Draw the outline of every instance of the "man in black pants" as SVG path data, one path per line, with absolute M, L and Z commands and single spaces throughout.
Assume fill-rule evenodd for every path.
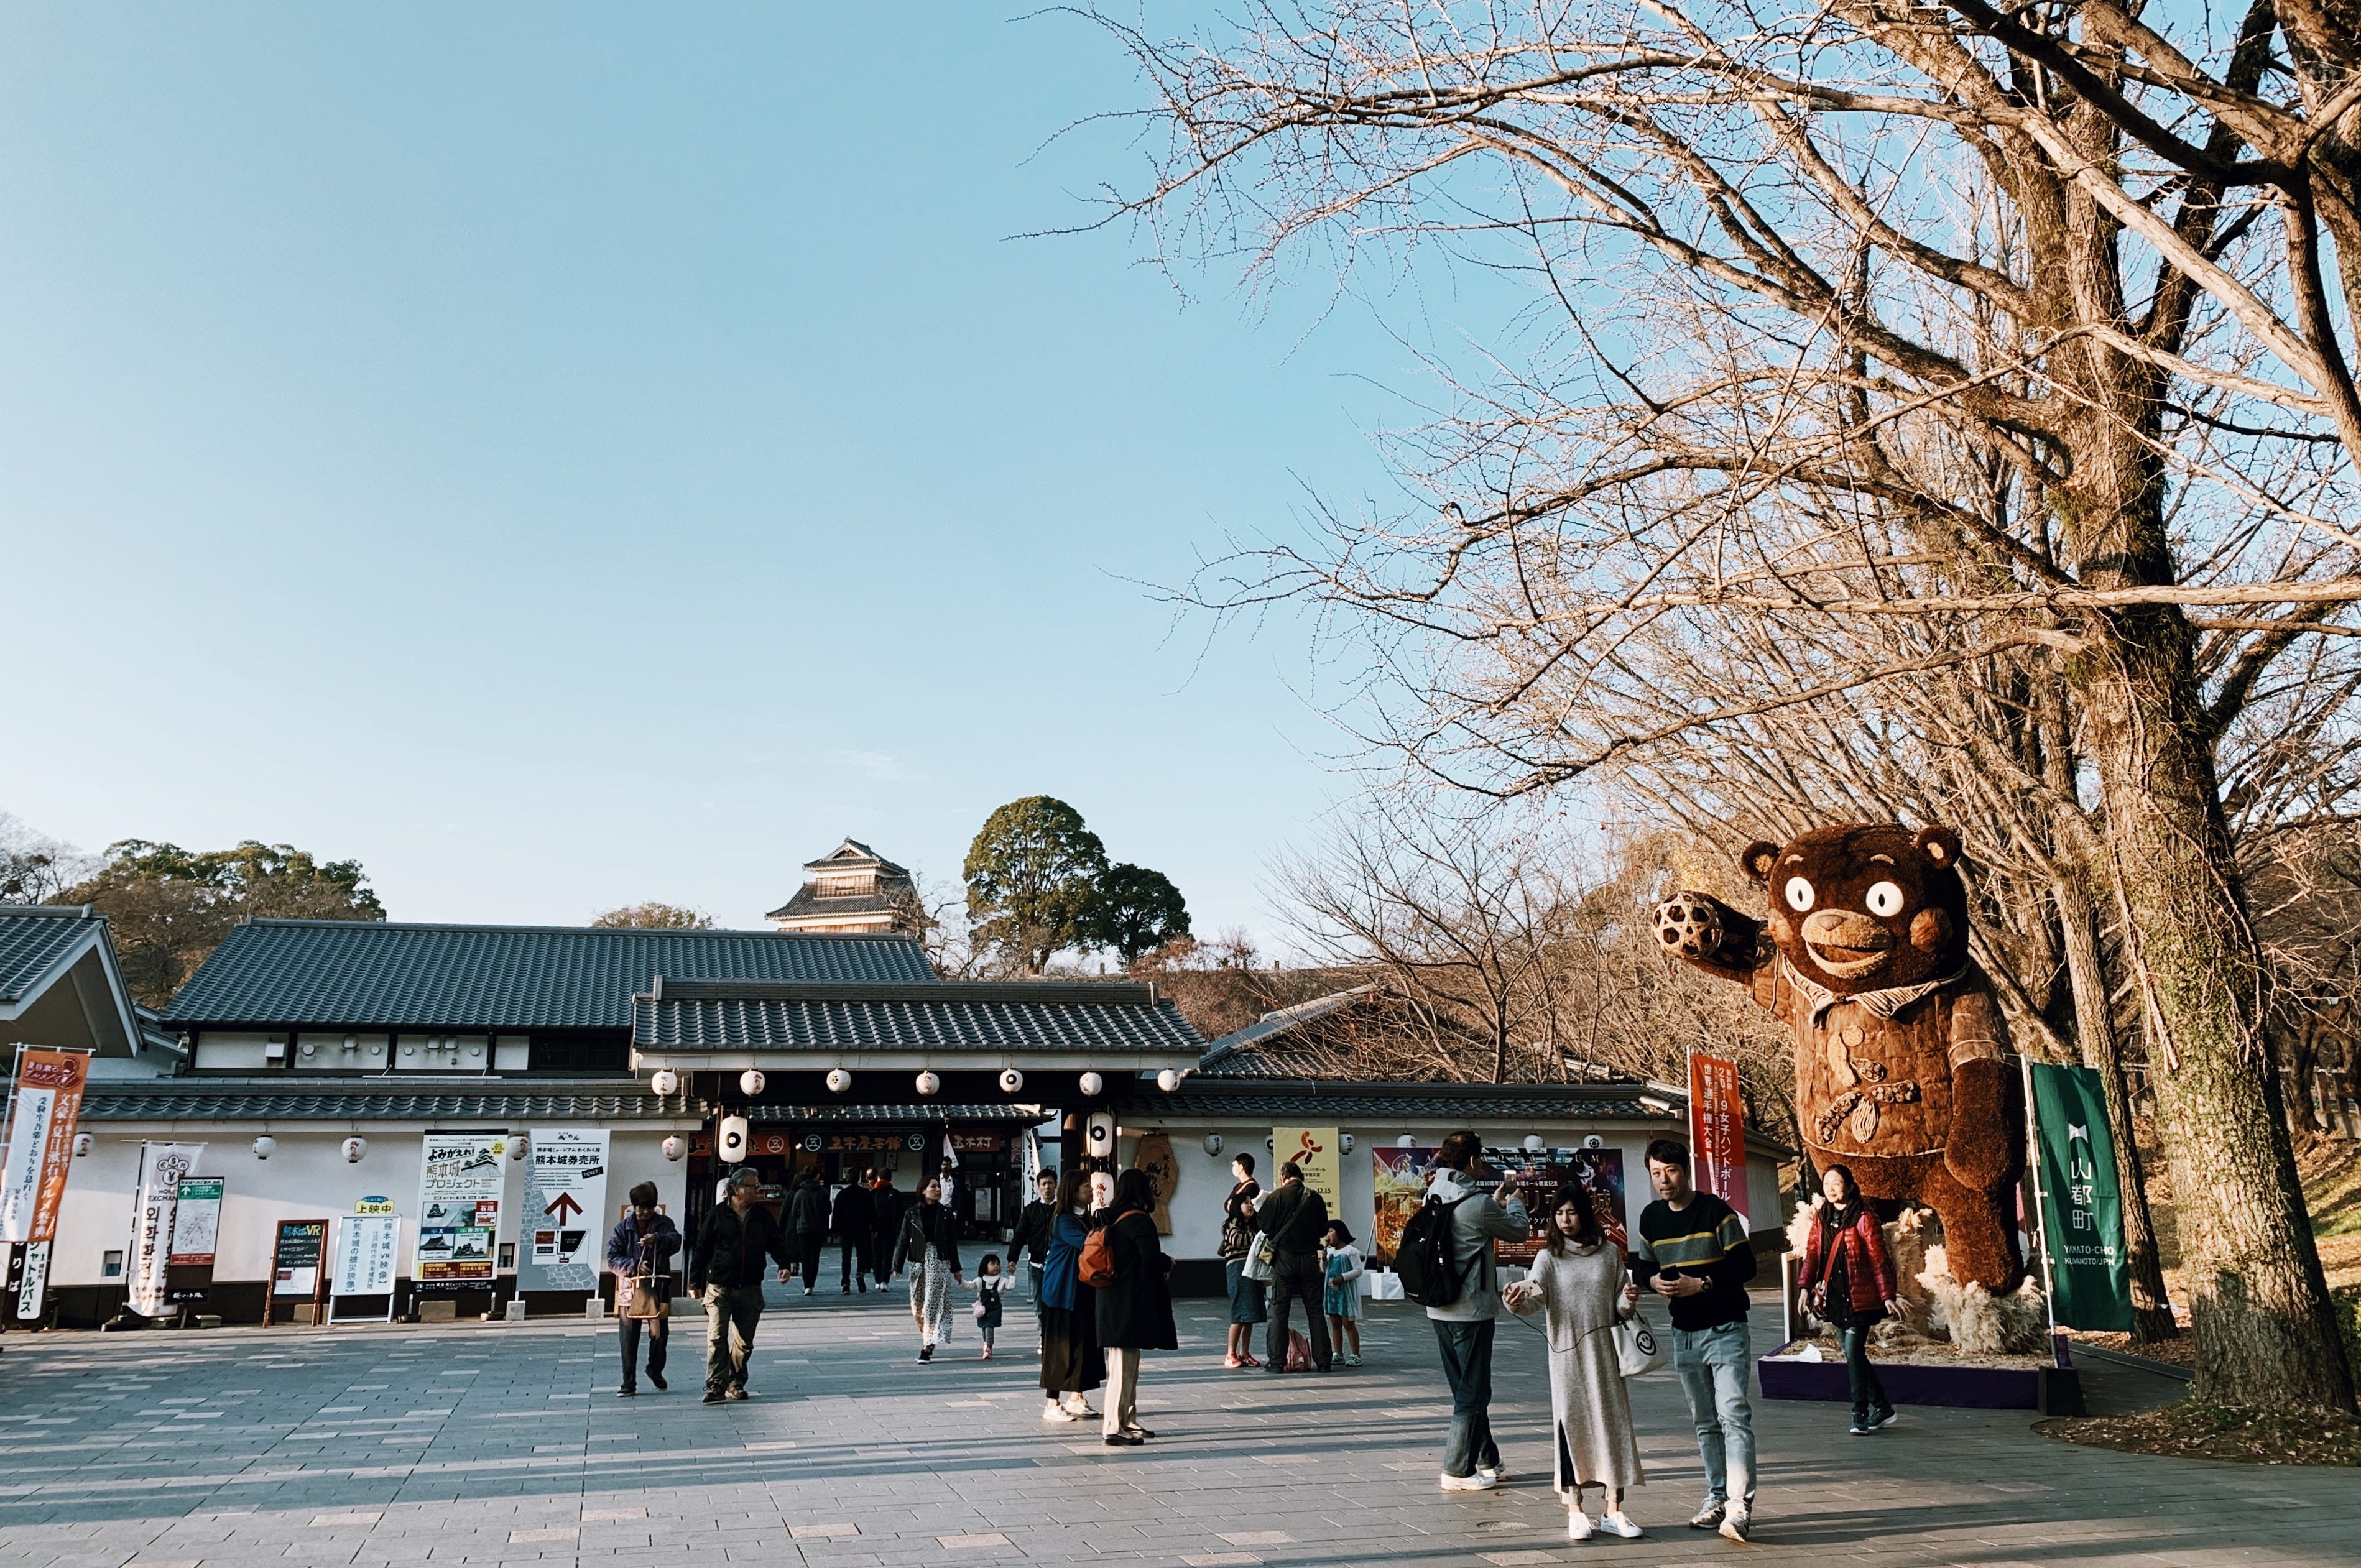
M 851 1293 L 856 1287 L 865 1294 L 871 1262 L 871 1234 L 873 1228 L 872 1196 L 868 1185 L 874 1174 L 865 1169 L 850 1179 L 834 1198 L 833 1226 L 840 1238 L 840 1294 Z
M 1038 1199 L 1026 1204 L 1014 1229 L 1009 1254 L 1013 1273 L 1018 1258 L 1026 1259 L 1026 1269 L 1019 1277 L 1027 1286 L 1030 1299 L 1038 1303 L 1042 1272 L 1056 1215 L 1057 1171 L 1044 1168 L 1037 1176 Z
M 1323 1197 L 1303 1185 L 1300 1166 L 1290 1160 L 1279 1168 L 1279 1187 L 1262 1202 L 1257 1212 L 1257 1229 L 1271 1237 L 1269 1322 L 1265 1366 L 1274 1375 L 1286 1369 L 1290 1304 L 1300 1298 L 1306 1308 L 1307 1332 L 1315 1369 L 1324 1374 L 1331 1369 L 1332 1353 L 1323 1306 L 1324 1282 L 1317 1251 L 1330 1223 Z
M 830 1219 L 830 1205 L 818 1168 L 807 1168 L 786 1202 L 786 1228 L 793 1234 L 805 1296 L 814 1295 L 820 1260 Z

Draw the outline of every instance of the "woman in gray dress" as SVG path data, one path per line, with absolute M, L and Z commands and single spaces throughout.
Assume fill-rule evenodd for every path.
M 1554 1440 L 1554 1485 L 1568 1502 L 1570 1539 L 1587 1540 L 1598 1529 L 1627 1539 L 1642 1534 L 1622 1511 L 1623 1493 L 1644 1481 L 1612 1326 L 1637 1300 L 1628 1285 L 1621 1253 L 1607 1242 L 1587 1192 L 1576 1188 L 1567 1193 L 1545 1225 L 1546 1241 L 1527 1278 L 1503 1290 L 1504 1303 L 1521 1316 L 1543 1313 L 1547 1332 Z M 1602 1489 L 1602 1518 L 1595 1524 L 1583 1506 L 1583 1488 Z

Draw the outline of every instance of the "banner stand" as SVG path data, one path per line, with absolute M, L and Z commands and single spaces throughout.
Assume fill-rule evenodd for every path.
M 360 1219 L 379 1219 L 390 1222 L 390 1244 L 387 1249 L 386 1294 L 388 1304 L 383 1321 L 390 1325 L 396 1321 L 396 1309 L 399 1299 L 398 1283 L 390 1261 L 398 1256 L 402 1219 L 398 1215 L 344 1216 L 340 1222 L 340 1227 Z M 340 1321 L 350 1322 L 376 1321 L 373 1315 L 348 1315 L 340 1319 L 335 1310 L 338 1296 L 332 1278 L 327 1299 L 326 1322 L 330 1327 Z M 375 1291 L 354 1291 L 351 1295 L 374 1295 Z
M 2053 1365 L 2065 1365 L 2065 1356 L 2056 1314 L 2056 1289 L 2050 1265 L 2050 1239 L 2047 1233 L 2047 1195 L 2043 1188 L 2038 1129 L 2030 1055 L 2019 1054 L 2027 1136 L 2026 1158 L 2033 1196 L 2029 1215 L 2032 1249 L 2038 1261 L 2045 1307 L 2048 1313 Z

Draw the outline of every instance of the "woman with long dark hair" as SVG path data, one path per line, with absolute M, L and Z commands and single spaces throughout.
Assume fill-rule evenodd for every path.
M 1851 1434 L 1866 1435 L 1894 1424 L 1899 1420 L 1866 1353 L 1867 1335 L 1879 1321 L 1900 1312 L 1894 1271 L 1878 1216 L 1864 1203 L 1850 1168 L 1836 1163 L 1823 1172 L 1824 1203 L 1808 1238 L 1800 1282 L 1816 1313 L 1838 1331 L 1847 1362 L 1852 1403 Z
M 1103 1383 L 1104 1370 L 1097 1337 L 1095 1301 L 1083 1296 L 1077 1271 L 1080 1250 L 1089 1235 L 1088 1212 L 1090 1199 L 1087 1175 L 1071 1164 L 1060 1179 L 1055 1217 L 1042 1276 L 1038 1315 L 1041 1332 L 1041 1386 L 1045 1391 L 1044 1421 L 1071 1421 L 1093 1416 L 1084 1395 Z
M 1267 1320 L 1263 1281 L 1246 1277 L 1245 1270 L 1255 1239 L 1255 1210 L 1262 1190 L 1254 1176 L 1255 1163 L 1252 1154 L 1242 1152 L 1234 1158 L 1231 1168 L 1235 1181 L 1224 1203 L 1224 1219 L 1218 1248 L 1225 1271 L 1230 1311 L 1224 1367 L 1232 1369 L 1258 1367 L 1261 1364 L 1251 1353 L 1252 1328 Z
M 918 1201 L 906 1212 L 892 1264 L 896 1273 L 907 1265 L 911 1285 L 910 1306 L 920 1332 L 919 1362 L 930 1362 L 936 1345 L 947 1333 L 954 1278 L 961 1288 L 966 1288 L 957 1247 L 958 1224 L 952 1212 L 942 1201 L 943 1186 L 939 1179 L 929 1178 L 919 1190 Z
M 1637 1299 L 1626 1281 L 1623 1255 L 1607 1241 L 1590 1194 L 1578 1186 L 1569 1187 L 1545 1224 L 1545 1242 L 1526 1279 L 1503 1290 L 1503 1302 L 1521 1317 L 1542 1310 L 1546 1323 L 1553 1415 L 1554 1486 L 1567 1502 L 1570 1539 L 1587 1540 L 1598 1528 L 1626 1539 L 1642 1534 L 1623 1511 L 1623 1494 L 1644 1482 L 1613 1329 Z M 1584 1507 L 1583 1489 L 1597 1486 L 1602 1492 L 1601 1519 L 1595 1524 Z
M 1137 1391 L 1141 1351 L 1148 1349 L 1177 1349 L 1177 1332 L 1169 1281 L 1170 1261 L 1161 1249 L 1154 1222 L 1155 1192 L 1148 1172 L 1135 1168 L 1124 1171 L 1116 1178 L 1105 1228 L 1114 1265 L 1114 1281 L 1096 1289 L 1096 1327 L 1107 1365 L 1103 1437 L 1107 1446 L 1136 1446 L 1155 1435 L 1137 1420 Z

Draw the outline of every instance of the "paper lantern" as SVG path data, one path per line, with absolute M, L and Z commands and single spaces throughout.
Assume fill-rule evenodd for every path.
M 676 1135 L 665 1138 L 661 1146 L 664 1157 L 669 1161 L 676 1162 L 684 1157 L 686 1146 L 683 1141 Z
M 350 1163 L 358 1164 L 365 1156 L 368 1146 L 365 1137 L 352 1136 L 344 1140 L 342 1146 L 345 1158 Z
M 277 1146 L 275 1138 L 266 1134 L 254 1139 L 251 1149 L 258 1159 L 268 1159 L 275 1150 Z
M 1000 1073 L 998 1080 L 1000 1089 L 1006 1093 L 1015 1093 L 1021 1091 L 1025 1080 L 1021 1071 L 1014 1069 L 1006 1069 Z
M 730 1164 L 742 1163 L 747 1157 L 751 1125 L 745 1117 L 733 1115 L 722 1118 L 718 1130 L 717 1153 L 721 1161 Z
M 848 1071 L 841 1069 L 831 1069 L 826 1076 L 826 1086 L 833 1092 L 840 1094 L 848 1091 L 852 1081 L 852 1075 Z
M 766 1080 L 763 1074 L 756 1069 L 750 1069 L 741 1073 L 739 1082 L 742 1092 L 750 1097 L 758 1096 L 763 1091 Z
M 1094 1071 L 1086 1071 L 1080 1076 L 1079 1086 L 1081 1093 L 1085 1097 L 1095 1098 L 1103 1092 L 1105 1084 L 1102 1075 Z
M 1160 1091 L 1170 1094 L 1176 1090 L 1180 1080 L 1180 1074 L 1174 1069 L 1167 1069 L 1159 1072 L 1156 1081 Z
M 915 1085 L 918 1094 L 925 1097 L 932 1097 L 939 1093 L 942 1083 L 939 1077 L 929 1069 L 917 1075 Z
M 668 1097 L 676 1092 L 679 1087 L 679 1074 L 669 1068 L 657 1069 L 651 1078 L 651 1087 L 653 1092 L 661 1097 Z

